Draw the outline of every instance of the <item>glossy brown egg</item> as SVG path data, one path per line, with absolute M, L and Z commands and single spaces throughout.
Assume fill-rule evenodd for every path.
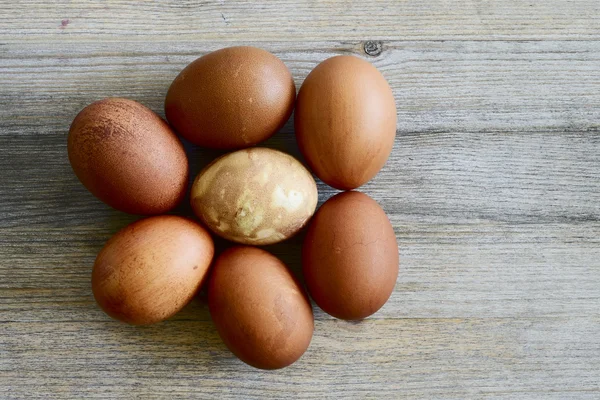
M 361 319 L 371 315 L 381 308 L 391 295 L 396 282 L 399 266 L 399 256 L 397 243 L 393 228 L 385 213 L 375 201 L 365 194 L 353 191 L 340 193 L 330 199 L 320 207 L 310 224 L 303 246 L 302 260 L 304 277 L 311 296 L 324 311 L 335 317 L 350 320 Z
M 336 56 L 321 63 L 307 76 L 299 92 L 295 112 L 295 128 L 298 145 L 310 167 L 319 178 L 330 186 L 344 190 L 357 188 L 372 179 L 384 165 L 393 147 L 396 129 L 396 108 L 393 94 L 386 80 L 376 68 L 368 62 L 353 56 Z
M 188 179 L 188 162 L 183 146 L 166 122 L 148 108 L 134 101 L 120 98 L 110 98 L 93 103 L 82 110 L 75 118 L 70 128 L 68 140 L 68 154 L 71 165 L 77 177 L 90 192 L 102 201 L 116 209 L 130 213 L 147 215 L 163 213 L 175 207 L 184 197 Z
M 113 318 L 132 324 L 150 324 L 169 318 L 183 308 L 193 297 L 205 279 L 214 253 L 214 247 L 212 239 L 206 230 L 193 221 L 177 216 L 157 216 L 141 220 L 131 224 L 120 231 L 109 240 L 97 256 L 92 273 L 92 287 L 95 299 L 102 309 Z
M 279 130 L 289 118 L 292 112 L 296 94 L 294 81 L 290 72 L 282 61 L 272 54 L 262 49 L 251 47 L 231 47 L 212 52 L 192 62 L 175 78 L 168 91 L 165 102 L 165 113 L 170 124 L 185 138 L 195 144 L 212 148 L 230 149 L 248 147 L 267 139 Z
M 275 369 L 287 366 L 299 359 L 309 346 L 312 337 L 314 326 L 312 309 L 306 294 L 290 272 L 280 260 L 266 251 L 252 247 L 235 247 L 227 250 L 216 260 L 209 284 L 209 307 L 212 318 L 223 341 L 232 352 L 243 361 L 252 366 L 263 369 Z

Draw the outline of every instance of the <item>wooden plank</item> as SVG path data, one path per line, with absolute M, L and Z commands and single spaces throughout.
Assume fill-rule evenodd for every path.
M 398 109 L 398 128 L 401 133 L 450 131 L 463 132 L 506 131 L 598 131 L 600 116 L 600 97 L 597 88 L 600 83 L 600 49 L 597 42 L 574 42 L 564 41 L 532 42 L 480 41 L 420 42 L 395 41 L 388 43 L 378 57 L 368 57 L 385 75 L 393 89 Z M 49 43 L 42 48 L 36 44 L 8 44 L 2 47 L 4 52 L 0 60 L 0 102 L 11 106 L 0 108 L 0 117 L 5 117 L 1 134 L 38 134 L 39 123 L 54 128 L 53 133 L 64 133 L 76 112 L 90 102 L 108 96 L 124 96 L 140 101 L 162 114 L 164 97 L 171 82 L 182 68 L 197 57 L 223 46 L 215 42 L 200 48 L 196 42 L 136 43 L 131 42 L 78 44 Z M 268 43 L 248 42 L 264 47 L 278 55 L 290 68 L 299 87 L 305 77 L 316 64 L 336 54 L 352 54 L 366 56 L 360 42 Z
M 163 398 L 167 396 L 237 398 L 291 397 L 314 398 L 395 398 L 399 397 L 460 399 L 469 398 L 593 398 L 598 395 L 598 371 L 600 367 L 600 318 L 538 318 L 432 319 L 370 320 L 357 324 L 331 320 L 317 320 L 316 334 L 306 355 L 293 367 L 273 372 L 259 371 L 245 365 L 231 355 L 220 341 L 211 323 L 207 321 L 206 308 L 198 306 L 199 319 L 174 321 L 144 328 L 131 327 L 106 321 L 71 321 L 3 324 L 0 346 L 15 356 L 0 361 L 4 379 L 11 381 L 10 392 L 0 386 L 0 395 L 31 398 L 98 397 L 123 398 Z
M 600 249 L 598 235 L 600 224 L 555 225 L 551 224 L 478 226 L 453 224 L 438 226 L 398 223 L 398 238 L 401 250 L 401 272 L 392 298 L 372 319 L 422 318 L 549 317 L 598 316 L 600 301 Z M 108 319 L 95 305 L 90 289 L 90 274 L 95 255 L 109 235 L 110 226 L 96 222 L 93 229 L 81 227 L 66 227 L 62 229 L 26 230 L 13 234 L 3 241 L 0 289 L 2 320 L 9 322 L 25 321 L 42 322 L 59 315 L 60 320 L 103 321 Z M 298 272 L 300 240 L 292 243 L 268 248 Z M 319 319 L 329 318 L 317 308 L 315 313 Z M 398 217 L 393 215 L 394 222 L 398 222 Z
M 131 0 L 50 2 L 39 0 L 27 0 L 16 2 L 5 1 L 0 10 L 0 43 L 31 41 L 45 44 L 52 40 L 66 42 L 127 40 L 140 42 L 177 41 L 183 38 L 197 42 L 230 42 L 254 40 L 269 42 L 276 40 L 299 41 L 326 40 L 395 40 L 399 39 L 428 40 L 451 40 L 462 39 L 489 40 L 564 40 L 597 40 L 600 36 L 600 4 L 595 0 L 563 0 L 528 2 L 518 0 L 450 2 L 445 0 L 417 1 L 380 0 L 361 2 L 341 0 L 311 1 L 280 0 L 274 1 L 242 1 L 202 0 L 140 2 Z

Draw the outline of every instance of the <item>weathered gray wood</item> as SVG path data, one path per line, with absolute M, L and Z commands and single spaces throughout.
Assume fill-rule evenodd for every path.
M 223 2 L 213 1 L 9 2 L 0 0 L 0 398 L 291 398 L 502 398 L 597 399 L 600 395 L 600 9 L 598 1 L 497 2 L 395 1 L 360 2 L 322 1 Z M 393 89 L 398 105 L 398 134 L 392 157 L 381 173 L 362 189 L 381 203 L 394 225 L 401 252 L 401 272 L 392 298 L 380 312 L 360 324 L 334 320 L 315 307 L 316 329 L 310 349 L 296 365 L 278 372 L 257 371 L 236 360 L 221 343 L 213 327 L 202 295 L 172 320 L 152 327 L 134 328 L 111 321 L 94 305 L 89 279 L 94 257 L 108 236 L 136 218 L 110 209 L 88 194 L 72 174 L 66 155 L 66 136 L 71 119 L 85 104 L 108 95 L 135 98 L 160 113 L 167 87 L 182 67 L 203 53 L 232 44 L 255 44 L 276 53 L 290 67 L 298 87 L 308 72 L 321 60 L 336 54 L 354 54 L 368 58 L 383 72 Z M 268 247 L 298 273 L 301 236 L 285 244 Z M 266 144 L 298 155 L 290 123 Z M 193 175 L 217 153 L 188 146 Z M 335 192 L 320 183 L 320 202 Z M 381 40 L 367 48 L 375 57 L 365 54 L 365 40 Z M 186 203 L 175 212 L 191 215 Z
M 4 0 L 0 12 L 0 32 L 5 42 L 21 42 L 24 35 L 29 41 L 45 43 L 52 39 L 71 42 L 126 39 L 140 42 L 151 41 L 179 41 L 183 37 L 196 41 L 226 42 L 245 40 L 258 40 L 269 42 L 274 40 L 299 41 L 331 39 L 337 40 L 402 39 L 418 39 L 533 40 L 546 39 L 597 40 L 600 36 L 600 4 L 595 0 L 523 1 L 519 0 L 450 2 L 445 0 L 413 1 L 386 0 L 362 1 L 335 0 L 315 1 L 278 0 L 274 1 L 174 0 L 143 2 L 128 0 L 99 0 L 46 2 L 42 0 L 22 0 L 16 3 Z
M 384 73 L 393 88 L 399 111 L 399 128 L 402 133 L 421 131 L 452 131 L 545 130 L 549 128 L 571 131 L 597 130 L 600 119 L 600 102 L 597 88 L 600 78 L 600 49 L 596 41 L 552 41 L 530 42 L 490 41 L 397 41 L 387 41 L 380 56 L 368 58 Z M 161 112 L 166 90 L 179 71 L 188 63 L 204 53 L 222 47 L 224 43 L 200 43 L 188 40 L 175 42 L 156 42 L 66 43 L 50 41 L 41 48 L 37 43 L 9 43 L 0 47 L 0 82 L 4 104 L 13 106 L 0 108 L 0 116 L 15 116 L 20 118 L 8 122 L 4 133 L 15 133 L 9 127 L 32 123 L 35 118 L 44 119 L 44 124 L 55 124 L 57 134 L 66 129 L 56 117 L 72 118 L 72 113 L 93 100 L 108 96 L 126 96 L 143 101 L 154 110 Z M 362 42 L 280 42 L 264 44 L 259 42 L 242 42 L 267 48 L 281 57 L 291 69 L 298 86 L 315 65 L 326 58 L 339 53 L 365 55 Z
M 239 362 L 224 347 L 210 322 L 205 308 L 193 306 L 188 312 L 196 311 L 191 319 L 183 319 L 147 328 L 133 328 L 107 321 L 61 321 L 42 323 L 7 323 L 3 325 L 3 339 L 13 355 L 3 376 L 15 397 L 35 394 L 44 398 L 84 397 L 139 398 L 203 397 L 242 398 L 336 398 L 361 397 L 392 398 L 396 397 L 461 399 L 468 398 L 597 398 L 598 373 L 600 354 L 597 337 L 600 321 L 588 318 L 519 318 L 371 320 L 360 324 L 350 324 L 332 320 L 317 320 L 317 332 L 308 354 L 291 368 L 273 372 L 258 371 Z M 52 360 L 52 366 L 42 367 L 40 358 Z M 5 385 L 0 391 L 3 396 L 10 395 Z M 30 339 L 22 340 L 25 328 Z

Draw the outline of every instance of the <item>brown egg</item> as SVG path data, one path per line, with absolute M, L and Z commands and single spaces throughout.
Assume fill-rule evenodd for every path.
M 191 142 L 205 147 L 227 149 L 247 147 L 267 139 L 279 130 L 289 118 L 292 112 L 296 94 L 295 85 L 290 72 L 282 61 L 272 54 L 264 50 L 252 47 L 231 47 L 212 52 L 192 62 L 175 78 L 168 91 L 165 102 L 165 114 L 171 125 L 185 138 Z
M 393 147 L 396 129 L 396 109 L 393 94 L 384 77 L 368 62 L 353 56 L 336 56 L 321 63 L 307 76 L 299 92 L 295 112 L 295 128 L 298 145 L 311 168 L 320 179 L 332 187 L 344 190 L 357 188 L 372 179 L 385 163 Z
M 68 154 L 71 165 L 77 177 L 90 192 L 102 201 L 116 209 L 129 213 L 146 215 L 163 213 L 175 207 L 184 197 L 188 179 L 188 162 L 183 146 L 166 122 L 148 108 L 134 101 L 120 98 L 110 98 L 93 103 L 82 110 L 75 118 L 70 128 L 68 140 Z
M 393 228 L 385 213 L 375 201 L 365 194 L 358 192 L 343 192 L 333 197 L 321 206 L 310 223 L 303 247 L 302 263 L 304 276 L 311 296 L 324 311 L 335 317 L 350 320 L 362 319 L 374 313 L 381 308 L 391 295 L 396 282 L 399 266 L 398 248 Z
M 252 366 L 263 369 L 275 369 L 287 366 L 299 359 L 309 346 L 314 328 L 312 309 L 305 292 L 287 268 L 278 258 L 263 250 L 252 247 L 235 247 L 227 250 L 216 260 L 209 284 L 209 307 L 212 318 L 223 341 L 232 352 L 243 361 Z
M 191 194 L 191 203 L 194 211 L 204 224 L 216 234 L 229 240 L 244 244 L 261 245 L 277 243 L 294 235 L 306 224 L 315 211 L 318 199 L 316 184 L 309 171 L 298 161 L 290 155 L 272 149 L 256 147 L 227 154 L 214 161 L 199 173 L 193 184 Z
M 183 308 L 193 297 L 205 279 L 214 253 L 213 241 L 207 231 L 195 222 L 178 216 L 157 216 L 137 221 L 122 229 L 107 242 L 96 258 L 92 274 L 92 287 L 95 299 L 102 309 L 113 318 L 132 324 L 150 324 L 169 318 Z

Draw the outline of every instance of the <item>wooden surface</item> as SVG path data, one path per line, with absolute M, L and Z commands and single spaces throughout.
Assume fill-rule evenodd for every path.
M 600 391 L 600 6 L 598 0 L 527 2 L 517 0 L 450 2 L 445 0 L 325 1 L 79 1 L 0 1 L 0 399 L 65 398 L 438 398 L 599 399 Z M 316 328 L 310 349 L 297 364 L 272 373 L 252 369 L 231 356 L 215 332 L 202 295 L 174 319 L 152 327 L 130 327 L 111 320 L 96 307 L 90 289 L 90 271 L 96 254 L 108 237 L 135 217 L 116 212 L 94 199 L 74 177 L 65 154 L 69 122 L 84 105 L 109 95 L 136 99 L 163 115 L 162 104 L 169 83 L 185 65 L 202 54 L 234 43 L 256 45 L 277 53 L 291 69 L 298 86 L 317 63 L 334 54 L 357 54 L 374 63 L 391 83 L 398 105 L 398 133 L 392 158 L 378 176 L 362 189 L 381 203 L 393 222 L 401 252 L 401 272 L 392 298 L 378 314 L 360 323 L 339 322 L 315 308 Z M 288 244 L 269 248 L 298 272 L 300 238 Z M 290 123 L 267 144 L 298 155 Z M 215 154 L 189 146 L 193 175 Z M 323 202 L 333 192 L 320 183 L 320 198 Z M 189 207 L 182 206 L 177 212 L 189 214 Z

